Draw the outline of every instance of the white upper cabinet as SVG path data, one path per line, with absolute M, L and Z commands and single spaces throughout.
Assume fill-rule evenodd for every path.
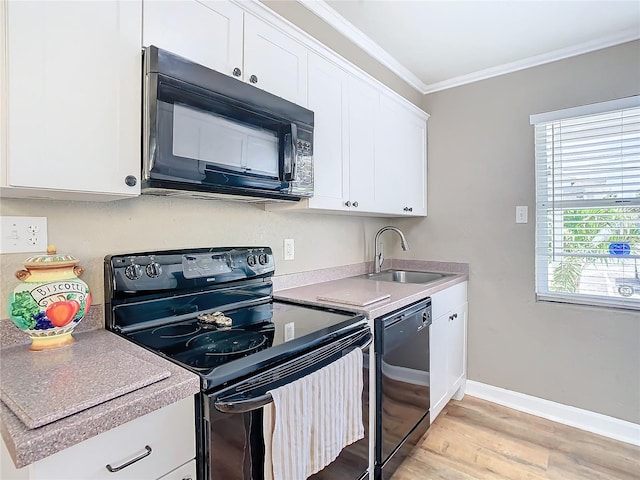
M 348 144 L 350 180 L 349 196 L 348 200 L 350 211 L 357 212 L 375 213 L 380 211 L 379 206 L 380 198 L 375 186 L 376 173 L 375 166 L 376 115 L 378 110 L 379 94 L 372 86 L 355 77 L 350 77 L 349 82 L 348 110 L 349 114 L 349 131 Z
M 308 200 L 310 208 L 334 210 L 347 210 L 345 203 L 349 196 L 349 185 L 348 140 L 349 136 L 348 121 L 348 76 L 346 72 L 334 64 L 315 54 L 309 54 L 309 81 L 308 88 L 309 108 L 314 111 L 314 196 Z
M 378 93 L 366 83 L 350 75 L 337 65 L 314 53 L 309 54 L 309 108 L 314 111 L 314 196 L 305 203 L 301 204 L 317 210 L 340 211 L 375 212 L 377 208 L 374 187 L 374 157 L 375 119 L 378 102 Z
M 294 40 L 265 22 L 249 14 L 245 14 L 244 60 L 243 79 L 258 87 L 301 106 L 307 106 L 307 47 Z
M 195 62 L 228 75 L 233 75 L 234 69 L 242 69 L 243 35 L 243 10 L 232 3 L 218 1 L 198 1 L 153 0 L 143 2 L 143 46 L 154 45 Z
M 143 46 L 154 45 L 198 63 L 243 81 L 300 105 L 307 106 L 307 47 L 260 19 L 252 15 L 233 3 L 221 1 L 162 1 L 152 0 L 144 2 Z
M 2 152 L 1 186 L 2 196 L 105 200 L 134 196 L 140 194 L 140 141 L 141 3 L 134 1 L 94 1 L 72 2 L 50 1 L 9 1 L 0 5 L 7 44 L 0 52 L 5 81 L 1 83 L 3 140 L 7 143 Z
M 308 83 L 309 108 L 314 111 L 314 197 L 292 204 L 280 204 L 268 206 L 272 210 L 298 209 L 314 212 L 338 212 L 377 216 L 426 216 L 426 124 L 428 116 L 404 100 L 395 98 L 388 92 L 352 73 L 339 64 L 310 51 Z
M 376 136 L 375 189 L 378 199 L 381 212 L 414 215 L 426 215 L 426 121 L 395 100 L 386 96 L 381 96 L 378 117 L 380 135 Z

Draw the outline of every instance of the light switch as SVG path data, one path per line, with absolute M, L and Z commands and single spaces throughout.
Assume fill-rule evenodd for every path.
M 528 206 L 516 206 L 516 223 L 524 224 L 528 223 Z

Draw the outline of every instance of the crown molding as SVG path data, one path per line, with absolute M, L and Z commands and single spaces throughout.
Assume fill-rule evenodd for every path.
M 323 0 L 296 0 L 301 4 L 338 31 L 380 63 L 391 70 L 395 74 L 408 84 L 422 93 L 428 86 L 407 68 L 400 63 L 379 45 L 343 17 Z
M 430 84 L 426 84 L 407 68 L 400 63 L 379 45 L 343 17 L 323 0 L 296 0 L 350 40 L 408 84 L 423 94 L 427 94 L 479 81 L 560 60 L 609 47 L 635 40 L 640 39 L 640 29 L 628 29 L 615 34 L 551 52 L 504 64 Z
M 635 40 L 640 39 L 640 30 L 634 29 L 628 29 L 612 35 L 591 41 L 539 55 L 481 70 L 473 73 L 426 85 L 425 89 L 422 93 L 427 94 L 487 79 L 564 59 L 602 49 Z

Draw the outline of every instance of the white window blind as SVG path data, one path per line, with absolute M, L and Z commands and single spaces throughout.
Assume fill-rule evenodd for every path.
M 640 309 L 640 95 L 609 102 L 531 116 L 531 123 L 535 125 L 536 193 L 536 292 L 539 299 L 555 301 Z

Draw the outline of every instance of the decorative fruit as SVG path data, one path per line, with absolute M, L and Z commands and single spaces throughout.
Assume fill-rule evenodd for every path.
M 80 305 L 78 301 L 74 300 L 67 300 L 65 301 L 59 301 L 52 304 L 46 309 L 46 315 L 54 326 L 58 327 L 62 327 L 70 323 L 80 309 Z

